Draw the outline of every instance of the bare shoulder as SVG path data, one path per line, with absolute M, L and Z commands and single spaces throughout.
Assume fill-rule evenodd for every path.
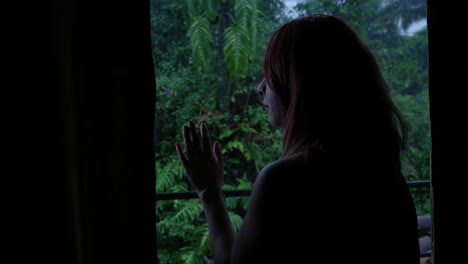
M 270 163 L 261 170 L 258 176 L 257 181 L 262 182 L 267 180 L 274 180 L 279 177 L 282 178 L 286 176 L 295 174 L 300 173 L 304 170 L 305 160 L 303 153 L 300 153 L 284 159 L 280 159 Z
M 276 193 L 291 182 L 297 181 L 301 176 L 304 172 L 305 166 L 304 158 L 302 154 L 297 154 L 287 158 L 277 160 L 270 163 L 263 168 L 258 175 L 254 185 L 253 192 L 253 197 L 263 196 Z
M 297 219 L 307 219 L 302 216 L 303 212 L 304 204 L 310 205 L 310 201 L 304 199 L 305 192 L 302 190 L 308 188 L 307 181 L 303 178 L 311 178 L 303 172 L 304 166 L 306 167 L 303 157 L 299 154 L 288 158 L 274 161 L 263 168 L 257 177 L 252 192 L 248 210 L 241 227 L 238 232 L 233 250 L 233 263 L 254 263 L 252 260 L 260 260 L 255 263 L 286 263 L 285 261 L 279 261 L 279 259 L 290 257 L 290 254 L 285 254 L 283 243 L 277 243 L 279 241 L 300 241 L 294 237 L 290 234 L 304 234 L 303 230 L 290 233 L 292 227 L 300 228 L 303 224 Z M 287 208 L 287 213 L 281 213 L 283 208 Z M 298 243 L 294 242 L 290 244 L 295 245 Z
M 316 194 L 320 193 L 321 189 L 316 187 L 328 182 L 326 179 L 332 178 L 333 169 L 330 168 L 328 161 L 324 162 L 324 156 L 319 153 L 307 156 L 303 153 L 299 153 L 290 157 L 272 162 L 263 168 L 257 177 L 253 190 L 254 197 L 260 197 L 272 201 L 280 200 L 285 203 L 291 202 L 290 199 L 303 199 L 309 200 L 313 198 L 309 191 L 313 189 Z

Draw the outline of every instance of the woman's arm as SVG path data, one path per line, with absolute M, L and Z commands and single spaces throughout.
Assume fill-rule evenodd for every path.
M 271 246 L 277 244 L 278 236 L 276 231 L 278 227 L 277 215 L 278 197 L 276 190 L 280 189 L 278 178 L 284 173 L 280 162 L 271 163 L 262 170 L 256 180 L 251 197 L 248 211 L 238 235 L 236 236 L 225 205 L 221 189 L 224 177 L 224 163 L 220 149 L 219 144 L 215 143 L 212 148 L 207 128 L 203 123 L 201 127 L 202 144 L 200 144 L 193 122 L 189 122 L 189 126 L 184 126 L 183 134 L 186 150 L 185 155 L 179 143 L 176 143 L 176 149 L 190 181 L 200 198 L 206 217 L 214 255 L 215 263 L 220 264 L 230 263 L 235 264 L 240 263 L 244 264 L 251 263 L 277 263 L 277 259 L 267 260 L 275 249 Z
M 176 142 L 176 149 L 180 159 L 184 167 L 189 180 L 200 198 L 205 214 L 207 221 L 214 254 L 215 263 L 229 263 L 231 255 L 232 247 L 234 243 L 235 233 L 225 205 L 221 189 L 224 177 L 224 163 L 221 151 L 217 142 L 212 146 L 206 125 L 202 123 L 201 130 L 201 145 L 193 122 L 189 122 L 188 126 L 183 126 L 183 134 L 185 149 L 185 153 L 183 152 L 180 144 Z
M 282 162 L 276 161 L 263 168 L 256 180 L 252 192 L 247 213 L 241 226 L 234 242 L 231 259 L 231 264 L 247 264 L 270 263 L 268 264 L 283 263 L 282 259 L 278 258 L 280 254 L 284 254 L 278 246 L 283 243 L 279 230 L 281 225 L 281 221 L 278 215 L 279 206 L 282 206 L 277 190 L 280 189 L 278 185 L 281 181 L 277 180 L 284 172 Z
M 235 239 L 235 232 L 229 217 L 227 209 L 224 203 L 224 199 L 220 188 L 214 188 L 206 190 L 199 198 L 202 204 L 208 224 L 208 227 L 211 240 L 215 263 L 218 264 L 230 263 L 231 253 Z

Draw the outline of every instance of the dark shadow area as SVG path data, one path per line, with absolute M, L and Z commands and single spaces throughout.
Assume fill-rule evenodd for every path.
M 155 81 L 151 49 L 149 1 L 67 1 L 16 2 L 11 9 L 3 9 L 7 13 L 6 25 L 8 35 L 4 36 L 7 58 L 2 60 L 8 70 L 1 86 L 9 91 L 2 101 L 7 101 L 6 115 L 11 122 L 1 127 L 10 134 L 4 140 L 9 143 L 2 151 L 6 154 L 9 172 L 3 171 L 2 194 L 2 219 L 8 222 L 2 225 L 1 241 L 6 251 L 1 257 L 9 258 L 4 263 L 65 263 L 69 264 L 118 263 L 156 263 L 155 200 L 155 174 L 153 144 L 153 131 L 155 99 Z
M 429 64 L 429 82 L 432 148 L 432 188 L 433 210 L 433 245 L 434 263 L 456 263 L 466 258 L 464 243 L 458 242 L 460 237 L 466 237 L 468 233 L 466 226 L 467 221 L 468 203 L 466 195 L 466 188 L 468 184 L 468 156 L 466 151 L 468 144 L 465 139 L 468 134 L 466 123 L 467 110 L 463 88 L 466 82 L 466 67 L 458 62 L 467 61 L 467 41 L 460 33 L 466 23 L 461 10 L 440 1 L 428 0 Z

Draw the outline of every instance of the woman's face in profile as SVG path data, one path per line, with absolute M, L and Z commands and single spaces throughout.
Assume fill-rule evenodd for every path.
M 269 121 L 272 126 L 276 127 L 280 127 L 282 119 L 281 114 L 281 105 L 280 98 L 272 91 L 264 79 L 262 82 L 258 85 L 257 90 L 257 91 L 263 99 L 263 103 L 267 112 L 269 116 Z

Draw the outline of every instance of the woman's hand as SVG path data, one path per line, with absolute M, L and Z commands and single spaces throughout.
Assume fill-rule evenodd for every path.
M 215 142 L 212 147 L 207 127 L 204 123 L 200 126 L 202 143 L 200 144 L 194 123 L 190 121 L 188 126 L 183 126 L 183 136 L 185 148 L 185 155 L 179 142 L 176 143 L 176 149 L 180 160 L 184 167 L 190 182 L 198 194 L 209 188 L 219 188 L 222 186 L 224 177 L 224 163 L 221 151 L 218 142 Z

